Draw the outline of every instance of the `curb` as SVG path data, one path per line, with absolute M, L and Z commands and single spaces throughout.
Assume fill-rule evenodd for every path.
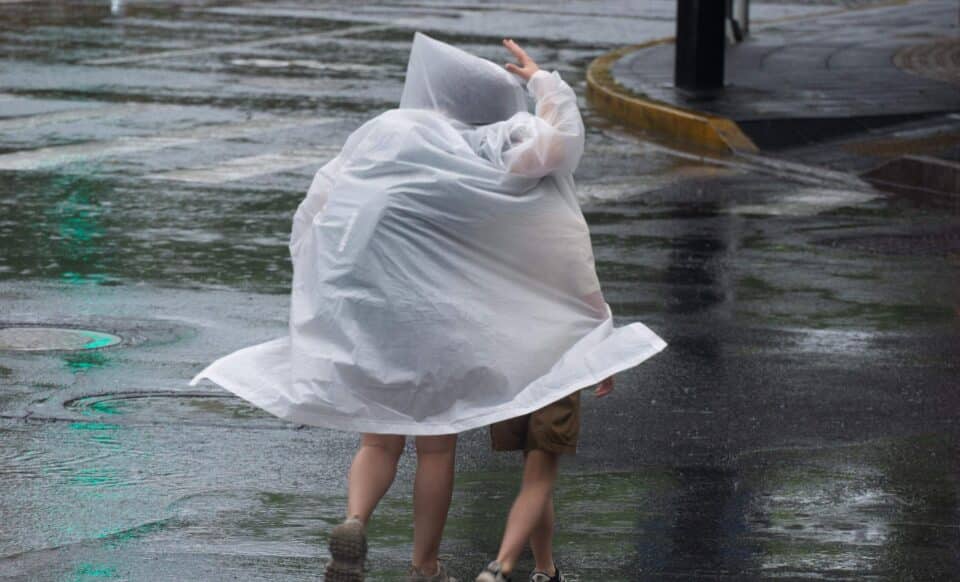
M 611 72 L 614 63 L 627 54 L 650 47 L 674 42 L 674 38 L 670 37 L 616 49 L 594 59 L 588 67 L 586 76 L 588 101 L 602 113 L 629 126 L 656 134 L 697 148 L 719 153 L 758 152 L 758 148 L 733 120 L 695 110 L 681 108 L 634 93 L 616 81 Z

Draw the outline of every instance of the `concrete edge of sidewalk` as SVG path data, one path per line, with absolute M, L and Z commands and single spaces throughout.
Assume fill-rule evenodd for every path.
M 625 124 L 677 142 L 718 153 L 734 153 L 739 152 L 755 153 L 760 150 L 756 145 L 733 120 L 697 110 L 678 107 L 634 92 L 617 82 L 612 73 L 612 69 L 617 60 L 633 52 L 654 46 L 676 42 L 674 37 L 667 37 L 638 44 L 623 46 L 595 58 L 587 68 L 587 100 L 603 114 Z M 917 3 L 924 0 L 880 0 L 877 4 L 859 7 L 843 8 L 825 13 L 806 15 L 794 15 L 768 20 L 756 21 L 754 28 L 758 29 L 767 26 L 837 14 L 853 10 L 865 10 Z
M 587 97 L 590 103 L 605 115 L 629 126 L 702 149 L 720 153 L 757 152 L 758 148 L 733 120 L 691 109 L 684 109 L 637 94 L 617 82 L 612 73 L 612 68 L 619 59 L 630 53 L 650 47 L 674 42 L 675 38 L 669 37 L 635 45 L 624 46 L 604 54 L 593 60 L 587 70 Z

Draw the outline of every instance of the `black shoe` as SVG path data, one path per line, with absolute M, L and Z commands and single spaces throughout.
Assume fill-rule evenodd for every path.
M 566 582 L 566 580 L 563 576 L 558 567 L 554 564 L 555 574 L 552 578 L 546 573 L 542 571 L 533 571 L 530 575 L 529 582 Z

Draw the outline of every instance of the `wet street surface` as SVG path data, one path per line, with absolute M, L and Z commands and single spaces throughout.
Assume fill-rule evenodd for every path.
M 323 572 L 328 531 L 343 517 L 347 469 L 358 439 L 352 434 L 284 423 L 212 385 L 191 389 L 186 382 L 213 358 L 285 334 L 291 273 L 287 243 L 292 215 L 316 171 L 363 121 L 398 102 L 413 30 L 419 29 L 500 63 L 500 39 L 512 35 L 547 69 L 556 69 L 577 90 L 588 131 L 586 152 L 576 175 L 605 293 L 619 324 L 642 320 L 670 343 L 662 354 L 617 378 L 617 393 L 603 401 L 586 397 L 580 453 L 564 463 L 558 489 L 557 560 L 577 581 L 797 577 L 945 580 L 960 573 L 960 381 L 960 210 L 957 205 L 876 191 L 835 159 L 820 160 L 815 152 L 715 159 L 684 153 L 624 131 L 593 112 L 584 98 L 584 72 L 591 59 L 617 46 L 672 35 L 674 1 L 480 5 L 440 2 L 346 5 L 320 2 L 238 3 L 0 2 L 0 488 L 0 577 L 16 580 L 317 580 Z M 520 456 L 490 453 L 487 432 L 479 429 L 461 436 L 455 497 L 442 553 L 455 575 L 468 580 L 495 554 L 507 510 L 519 483 Z M 412 456 L 406 454 L 396 483 L 371 522 L 370 580 L 397 581 L 407 569 L 411 544 Z M 756 18 L 800 17 L 861 2 L 757 2 Z

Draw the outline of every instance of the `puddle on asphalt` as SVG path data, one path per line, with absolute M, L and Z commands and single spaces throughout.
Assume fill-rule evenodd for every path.
M 184 392 L 142 391 L 99 394 L 72 398 L 63 402 L 63 409 L 73 417 L 127 424 L 183 424 L 213 426 L 229 426 L 235 428 L 292 428 L 296 425 L 281 420 L 235 396 L 228 394 L 201 392 Z M 34 408 L 31 417 L 42 418 L 45 412 L 51 409 L 52 404 L 44 402 L 42 408 Z
M 699 576 L 755 577 L 766 576 L 804 577 L 857 576 L 951 578 L 960 544 L 956 444 L 948 439 L 921 436 L 845 446 L 760 450 L 743 454 L 725 466 L 648 467 L 627 473 L 562 472 L 554 497 L 559 517 L 554 549 L 573 580 L 632 580 L 661 577 L 692 578 Z M 189 493 L 168 504 L 157 519 L 132 528 L 110 532 L 60 552 L 57 563 L 97 564 L 124 578 L 155 580 L 145 565 L 162 568 L 166 579 L 204 575 L 220 579 L 238 572 L 242 561 L 246 580 L 320 574 L 328 557 L 325 540 L 342 515 L 345 501 L 342 490 L 326 495 L 309 486 L 260 491 L 227 482 L 228 486 Z M 496 552 L 505 517 L 519 485 L 519 465 L 515 470 L 459 472 L 441 555 L 461 579 L 468 579 Z M 394 582 L 406 572 L 412 543 L 410 483 L 398 482 L 380 505 L 370 525 L 369 581 Z M 115 487 L 113 473 L 76 473 L 83 489 Z M 29 553 L 0 562 L 0 572 L 38 557 Z M 524 575 L 533 564 L 526 553 L 517 570 Z
M 761 571 L 770 575 L 864 576 L 869 574 L 896 578 L 927 579 L 951 579 L 956 572 L 955 556 L 960 544 L 958 525 L 956 445 L 940 437 L 919 437 L 900 441 L 882 441 L 850 446 L 758 452 L 741 458 L 744 492 L 750 499 L 746 513 L 750 529 L 762 542 L 758 565 Z
M 854 252 L 877 256 L 904 257 L 947 257 L 960 251 L 960 224 L 954 222 L 945 226 L 922 229 L 918 228 L 913 233 L 872 233 L 817 240 L 817 244 Z
M 622 181 L 614 181 L 609 178 L 595 182 L 577 182 L 577 197 L 583 204 L 640 201 L 646 204 L 670 203 L 668 187 L 684 180 L 703 180 L 734 176 L 741 173 L 735 169 L 705 164 L 696 164 L 680 163 L 675 160 L 665 160 L 667 166 L 660 171 L 623 177 Z
M 830 329 L 842 335 L 844 330 L 860 330 L 865 333 L 906 331 L 917 328 L 950 327 L 957 322 L 958 314 L 954 306 L 921 303 L 885 304 L 850 301 L 824 296 L 824 290 L 809 289 L 793 291 L 782 299 L 763 303 L 752 303 L 749 308 L 739 307 L 737 314 L 745 320 L 753 319 L 769 327 L 804 328 L 824 330 L 821 340 L 826 340 Z
M 275 560 L 299 563 L 303 570 L 320 572 L 328 556 L 325 544 L 330 531 L 342 518 L 345 496 L 326 496 L 281 492 L 226 490 L 199 494 L 180 499 L 167 507 L 175 517 L 176 528 L 168 528 L 152 542 L 175 554 L 201 547 L 224 556 L 270 556 Z M 675 481 L 658 469 L 645 473 L 599 473 L 562 475 L 558 484 L 556 502 L 561 511 L 561 526 L 555 541 L 556 550 L 573 575 L 572 580 L 631 580 L 637 530 L 664 516 L 663 497 L 668 497 Z M 506 513 L 519 484 L 519 471 L 458 474 L 453 504 L 445 533 L 441 557 L 463 580 L 474 574 L 495 554 Z M 396 486 L 381 503 L 369 527 L 368 581 L 393 582 L 402 578 L 408 568 L 412 543 L 412 502 L 407 482 Z M 524 556 L 520 570 L 531 568 L 529 556 Z
M 854 329 L 788 329 L 782 330 L 788 334 L 786 341 L 792 351 L 805 354 L 826 354 L 867 355 L 876 348 L 876 343 L 879 338 L 887 336 L 873 331 Z M 785 346 L 780 345 L 777 349 L 768 348 L 771 352 L 782 351 Z
M 761 204 L 733 204 L 729 209 L 730 213 L 744 215 L 785 216 L 809 216 L 829 212 L 841 208 L 861 205 L 879 198 L 879 194 L 859 191 L 830 188 L 803 187 L 786 193 L 772 195 L 769 200 Z

